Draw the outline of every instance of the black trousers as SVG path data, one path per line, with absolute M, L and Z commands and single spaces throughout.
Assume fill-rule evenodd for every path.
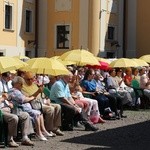
M 116 116 L 117 114 L 117 110 L 120 110 L 122 113 L 123 109 L 122 100 L 120 97 L 114 96 L 113 96 L 109 94 L 110 95 L 106 95 L 106 96 L 109 100 L 110 107 L 113 112 L 115 112 Z
M 73 129 L 73 124 L 75 120 L 75 122 L 78 121 L 88 121 L 86 113 L 83 111 L 80 113 L 77 111 L 76 110 L 73 106 L 69 105 L 64 103 L 65 104 L 61 104 L 62 118 L 62 126 L 68 127 L 72 127 Z
M 110 106 L 109 103 L 109 99 L 103 94 L 98 94 L 94 97 L 92 97 L 98 101 L 99 110 L 101 115 L 105 115 L 104 114 L 105 107 L 106 108 Z

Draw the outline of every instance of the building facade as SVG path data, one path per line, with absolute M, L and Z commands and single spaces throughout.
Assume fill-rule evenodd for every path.
M 110 57 L 118 57 L 122 55 L 121 47 L 122 43 L 122 34 L 121 36 L 123 25 L 123 15 L 122 17 L 123 11 L 123 3 L 118 0 L 50 0 L 52 1 L 45 0 L 44 2 L 44 4 L 42 0 L 39 1 L 39 8 L 40 12 L 39 17 L 39 30 L 42 30 L 39 33 L 39 43 L 38 47 L 39 49 L 38 53 L 42 56 L 46 56 L 50 57 L 56 55 L 60 55 L 65 52 L 72 49 L 85 49 L 91 51 L 95 56 Z
M 139 57 L 146 54 L 150 54 L 150 46 L 149 42 L 150 36 L 149 32 L 150 30 L 149 28 L 150 24 L 150 18 L 149 16 L 150 12 L 149 8 L 150 4 L 150 1 L 149 0 L 145 0 L 144 2 L 140 0 L 126 0 L 125 7 L 125 23 L 126 21 L 125 28 L 125 52 L 127 57 Z
M 0 55 L 14 56 L 15 55 L 25 55 L 31 57 L 45 56 L 49 57 L 63 54 L 65 52 L 74 49 L 85 49 L 90 51 L 96 56 L 111 58 L 114 57 L 139 57 L 142 55 L 150 53 L 149 50 L 149 43 L 150 35 L 148 34 L 150 22 L 149 15 L 149 10 L 150 0 L 145 0 L 144 4 L 139 0 L 68 0 L 1 0 L 0 5 Z
M 0 3 L 0 29 L 0 55 L 3 56 L 8 56 L 23 55 L 27 55 L 30 57 L 34 56 L 35 50 L 34 46 L 35 36 L 35 0 L 1 0 Z

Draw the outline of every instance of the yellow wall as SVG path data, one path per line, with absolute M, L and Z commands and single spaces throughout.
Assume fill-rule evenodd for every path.
M 17 46 L 17 41 L 18 35 L 16 34 L 20 34 L 19 35 L 21 38 L 22 39 L 21 44 L 22 47 L 29 47 L 31 46 L 27 44 L 28 39 L 29 40 L 34 40 L 34 23 L 33 26 L 33 33 L 25 33 L 25 10 L 28 9 L 33 10 L 33 24 L 35 19 L 34 17 L 35 5 L 35 3 L 29 3 L 24 0 L 22 6 L 19 6 L 24 8 L 19 8 L 22 9 L 21 28 L 21 30 L 19 31 L 17 31 L 18 29 L 18 0 L 6 0 L 4 1 L 11 3 L 9 4 L 13 4 L 13 29 L 11 30 L 5 30 L 4 28 L 5 22 L 4 18 L 5 12 L 3 11 L 5 6 L 4 3 L 5 2 L 1 0 L 0 3 L 0 35 L 0 45 L 10 46 L 15 47 Z M 18 33 L 16 32 L 20 32 Z
M 33 43 L 29 44 L 28 45 L 28 40 L 35 40 L 35 13 L 34 15 L 35 9 L 35 3 L 31 3 L 24 1 L 23 6 L 22 22 L 22 34 L 23 32 L 22 36 L 23 34 L 22 38 L 23 40 L 22 41 L 22 45 L 23 47 L 32 48 L 33 47 Z M 32 24 L 33 24 L 32 28 L 32 32 L 30 33 L 25 32 L 25 11 L 28 10 L 28 9 L 32 11 L 33 16 L 33 20 Z
M 4 18 L 4 7 L 5 9 L 4 1 L 2 0 L 0 2 L 0 15 L 1 13 L 0 18 L 0 45 L 15 46 L 16 46 L 16 37 L 17 21 L 17 0 L 7 0 L 11 3 L 9 4 L 13 4 L 14 7 L 13 8 L 13 30 L 4 30 L 5 21 Z
M 149 8 L 150 4 L 150 0 L 145 0 L 144 2 L 140 0 L 138 0 L 137 7 L 137 57 L 141 57 L 139 56 L 146 54 L 150 54 L 150 33 L 149 35 L 150 29 L 150 10 Z
M 55 0 L 50 0 L 52 1 L 48 1 L 48 19 L 47 17 L 48 23 L 48 39 L 47 44 L 48 42 L 47 49 L 47 56 L 60 55 L 66 51 L 64 50 L 56 50 L 55 41 L 55 28 L 57 24 L 63 24 L 61 25 L 70 24 L 71 26 L 71 41 L 69 41 L 73 44 L 70 47 L 70 49 L 74 49 L 78 48 L 79 42 L 79 0 L 70 0 L 72 1 L 71 10 L 67 11 L 56 11 L 55 8 Z

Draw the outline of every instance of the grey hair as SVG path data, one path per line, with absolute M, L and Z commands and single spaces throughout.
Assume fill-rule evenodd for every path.
M 12 86 L 13 86 L 17 83 L 23 83 L 24 81 L 24 79 L 23 78 L 19 76 L 15 76 L 12 80 Z

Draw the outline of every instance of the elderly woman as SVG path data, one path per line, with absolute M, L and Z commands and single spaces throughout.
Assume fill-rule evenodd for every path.
M 33 119 L 35 123 L 35 127 L 37 136 L 40 140 L 45 141 L 47 141 L 47 138 L 44 136 L 50 137 L 51 135 L 51 134 L 47 132 L 45 128 L 44 123 L 43 115 L 40 110 L 36 110 L 32 109 L 31 105 L 30 104 L 31 101 L 35 99 L 35 97 L 31 96 L 32 97 L 27 97 L 24 95 L 23 95 L 21 91 L 22 87 L 24 81 L 22 77 L 17 76 L 12 80 L 12 84 L 13 88 L 10 92 L 9 96 L 14 104 L 14 110 L 16 107 L 17 109 L 13 111 L 19 110 L 18 108 L 22 108 L 22 110 L 28 112 L 29 114 Z

